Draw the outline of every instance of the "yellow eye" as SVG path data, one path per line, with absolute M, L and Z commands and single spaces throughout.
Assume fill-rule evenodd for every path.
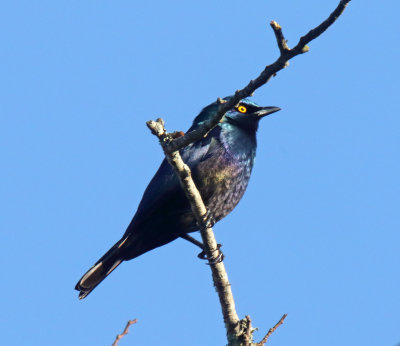
M 242 105 L 238 107 L 237 110 L 241 113 L 246 113 L 247 112 L 247 108 L 244 106 Z

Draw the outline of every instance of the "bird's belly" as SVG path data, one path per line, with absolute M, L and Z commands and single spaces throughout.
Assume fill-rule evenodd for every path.
M 226 162 L 209 167 L 207 174 L 203 174 L 196 183 L 207 208 L 211 213 L 216 221 L 218 221 L 230 213 L 238 203 L 242 197 L 248 184 L 251 171 L 251 168 L 245 165 L 231 164 L 226 165 Z

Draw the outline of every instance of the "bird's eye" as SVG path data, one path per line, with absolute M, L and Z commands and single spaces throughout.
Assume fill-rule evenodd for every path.
M 246 113 L 247 112 L 247 108 L 245 106 L 241 105 L 236 109 L 241 113 Z

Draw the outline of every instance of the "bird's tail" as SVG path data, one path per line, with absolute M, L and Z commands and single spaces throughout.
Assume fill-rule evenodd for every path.
M 97 261 L 93 267 L 88 270 L 78 282 L 74 288 L 79 291 L 79 299 L 83 299 L 115 269 L 118 265 L 122 263 L 124 259 L 123 255 L 123 251 L 122 247 L 128 238 L 128 235 L 120 240 L 102 257 Z

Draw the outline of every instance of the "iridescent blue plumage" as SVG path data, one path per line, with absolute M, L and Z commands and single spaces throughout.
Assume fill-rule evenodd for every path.
M 218 221 L 231 212 L 243 196 L 249 180 L 253 166 L 256 152 L 256 133 L 259 121 L 263 117 L 280 109 L 276 107 L 261 107 L 248 100 L 242 100 L 238 106 L 227 112 L 221 122 L 203 138 L 182 149 L 181 154 L 183 159 L 191 169 L 194 181 L 202 196 L 204 203 L 215 221 Z M 146 189 L 137 211 L 121 240 L 114 245 L 79 281 L 75 288 L 80 292 L 79 298 L 84 298 L 114 269 L 123 261 L 131 259 L 155 248 L 166 244 L 187 233 L 197 231 L 198 227 L 187 200 L 177 178 L 168 162 L 165 159 Z M 214 115 L 218 105 L 214 103 L 203 109 L 194 120 L 192 125 L 188 132 L 196 128 Z

